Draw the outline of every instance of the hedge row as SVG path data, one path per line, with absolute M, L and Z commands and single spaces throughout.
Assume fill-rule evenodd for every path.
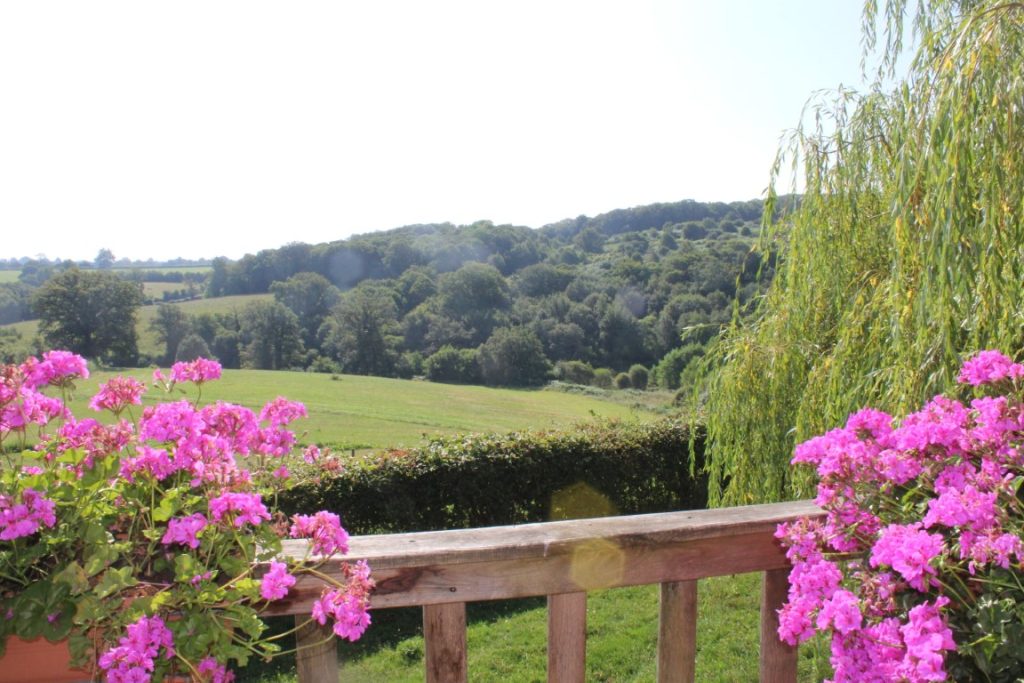
M 437 438 L 416 449 L 384 452 L 349 464 L 341 474 L 300 483 L 281 496 L 282 508 L 290 513 L 324 509 L 337 511 L 350 533 L 360 534 L 475 527 L 618 514 L 633 514 L 705 507 L 706 479 L 691 477 L 691 451 L 696 458 L 692 470 L 699 473 L 703 466 L 704 434 L 679 420 L 665 420 L 651 424 L 603 423 L 581 426 L 566 432 L 521 432 Z

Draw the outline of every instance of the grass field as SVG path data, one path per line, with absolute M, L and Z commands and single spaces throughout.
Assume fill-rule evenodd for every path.
M 20 270 L 0 270 L 0 283 L 10 283 L 17 282 L 20 274 Z
M 180 273 L 184 274 L 191 273 L 199 273 L 203 274 L 211 272 L 212 266 L 188 266 L 168 267 L 156 266 L 152 267 L 138 266 L 140 267 L 122 268 L 116 267 L 111 270 L 118 273 L 141 271 L 168 273 Z
M 144 296 L 158 299 L 162 297 L 165 292 L 171 292 L 179 290 L 183 290 L 187 288 L 187 283 L 163 282 L 143 282 L 143 290 Z
M 587 681 L 610 683 L 655 681 L 658 613 L 658 586 L 643 586 L 590 593 L 587 601 Z M 696 680 L 720 683 L 745 683 L 758 680 L 759 601 L 760 579 L 757 573 L 701 580 L 698 589 L 698 629 Z M 546 681 L 546 607 L 543 597 L 516 601 L 469 604 L 467 638 L 469 681 L 509 683 L 530 683 Z M 390 683 L 411 683 L 423 681 L 424 653 L 420 610 L 385 610 L 374 614 L 374 623 L 359 643 L 340 643 L 341 682 Z M 827 649 L 823 656 L 816 642 L 801 647 L 798 680 L 807 683 L 827 677 Z M 285 659 L 268 669 L 263 665 L 241 672 L 239 683 L 294 683 L 293 663 Z
M 304 442 L 330 445 L 336 448 L 357 449 L 411 446 L 432 435 L 488 431 L 510 431 L 526 428 L 565 427 L 595 418 L 646 419 L 656 417 L 654 412 L 588 396 L 579 396 L 547 391 L 501 389 L 360 376 L 248 370 L 225 370 L 222 379 L 203 387 L 202 401 L 223 400 L 238 403 L 257 410 L 266 402 L 280 395 L 305 403 L 311 417 L 296 424 Z M 76 415 L 88 415 L 87 401 L 100 384 L 116 373 L 97 372 L 88 380 L 80 383 L 71 406 Z M 150 382 L 149 370 L 125 371 L 145 382 Z M 187 397 L 195 398 L 195 387 L 189 383 Z M 145 400 L 151 402 L 159 395 L 152 390 Z

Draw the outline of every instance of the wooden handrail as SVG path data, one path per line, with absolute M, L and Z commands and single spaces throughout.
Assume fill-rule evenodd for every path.
M 350 539 L 349 559 L 369 561 L 377 587 L 372 599 L 374 609 L 423 605 L 427 682 L 466 681 L 465 602 L 549 595 L 549 681 L 583 681 L 586 591 L 644 584 L 662 584 L 659 636 L 658 680 L 664 683 L 694 680 L 697 579 L 758 571 L 765 573 L 761 612 L 761 681 L 796 681 L 796 652 L 776 638 L 777 611 L 785 599 L 789 563 L 773 534 L 779 523 L 821 513 L 809 500 L 787 503 L 445 531 L 363 536 Z M 272 604 L 265 613 L 306 615 L 322 591 L 323 583 L 307 575 L 301 577 L 286 599 Z M 332 649 L 305 656 L 299 671 L 299 683 L 336 683 L 338 666 Z M 300 557 L 306 552 L 305 541 L 288 541 L 284 552 Z M 316 628 L 302 631 L 299 641 L 314 642 L 323 636 Z

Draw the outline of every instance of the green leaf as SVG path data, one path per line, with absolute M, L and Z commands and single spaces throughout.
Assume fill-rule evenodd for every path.
M 71 593 L 77 595 L 83 593 L 88 590 L 89 586 L 88 577 L 83 567 L 78 562 L 71 562 L 61 571 L 54 576 L 52 580 L 68 585 Z
M 103 576 L 93 591 L 96 596 L 100 598 L 105 598 L 130 586 L 136 585 L 139 581 L 132 576 L 133 571 L 133 567 L 123 567 L 118 569 L 109 569 Z

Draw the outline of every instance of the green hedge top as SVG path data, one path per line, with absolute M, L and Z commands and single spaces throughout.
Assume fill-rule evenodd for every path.
M 673 419 L 649 424 L 610 422 L 580 425 L 570 431 L 520 432 L 437 438 L 412 450 L 391 450 L 349 464 L 341 474 L 300 483 L 281 496 L 282 509 L 290 513 L 324 509 L 338 511 L 349 533 L 360 534 L 475 527 L 576 518 L 700 508 L 706 505 L 706 479 L 689 474 L 703 470 L 704 430 Z

